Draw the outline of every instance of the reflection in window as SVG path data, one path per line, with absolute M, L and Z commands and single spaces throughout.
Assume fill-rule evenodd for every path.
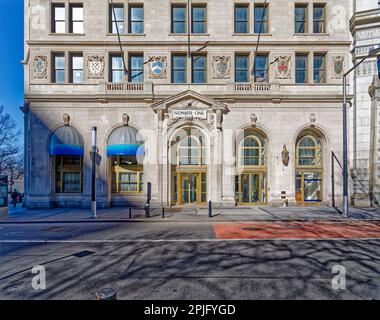
M 206 147 L 202 136 L 196 136 L 188 135 L 183 137 L 179 144 L 177 153 L 178 159 L 178 165 L 183 166 L 198 166 L 206 164 Z M 187 133 L 190 134 L 190 132 Z
M 314 57 L 314 83 L 323 83 L 325 80 L 325 55 L 321 54 L 315 54 Z
M 248 17 L 249 13 L 247 5 L 235 5 L 235 33 L 247 33 L 249 32 L 248 21 Z
M 120 4 L 113 4 L 115 5 L 110 4 L 110 22 L 111 20 L 110 29 L 110 33 L 112 33 L 116 34 L 118 30 L 121 35 L 125 32 L 124 27 L 124 5 Z
M 192 83 L 206 83 L 207 81 L 207 71 L 206 67 L 207 63 L 206 60 L 206 56 L 200 55 L 193 55 L 192 58 Z
M 307 5 L 296 5 L 295 10 L 295 33 L 306 33 L 307 31 Z
M 254 33 L 267 33 L 268 31 L 268 20 L 267 18 L 268 6 L 260 5 L 255 5 L 254 12 Z
M 247 55 L 236 55 L 235 58 L 235 82 L 249 82 L 249 56 Z
M 83 5 L 81 4 L 71 4 L 70 7 L 70 33 L 72 33 L 83 34 L 84 32 L 83 10 Z
M 143 33 L 144 27 L 143 29 L 144 17 L 144 8 L 141 6 L 131 6 L 129 10 L 129 32 L 133 34 L 139 34 Z
M 304 137 L 299 141 L 297 149 L 298 159 L 298 165 L 303 166 L 319 166 L 321 163 L 321 143 L 320 138 L 308 135 Z
M 74 83 L 83 83 L 84 78 L 83 75 L 83 58 L 82 54 L 72 54 L 71 57 L 71 82 Z
M 194 6 L 196 7 L 192 7 L 192 33 L 206 33 L 206 7 L 204 6 Z
M 121 56 L 119 55 L 112 55 L 111 58 L 111 64 L 110 81 L 115 83 L 119 83 L 124 81 L 124 69 L 123 60 Z
M 64 4 L 53 4 L 52 11 L 52 16 L 53 20 L 52 27 L 52 32 L 55 33 L 64 33 L 66 32 L 65 27 L 65 16 L 66 18 L 65 8 Z
M 53 55 L 53 64 L 54 68 L 52 77 L 53 77 L 52 81 L 55 83 L 61 83 L 59 84 L 65 83 L 65 57 L 63 53 L 57 53 Z
M 143 82 L 144 80 L 144 66 L 143 55 L 141 54 L 134 54 L 129 56 L 129 66 L 130 82 Z
M 307 54 L 296 54 L 296 83 L 306 83 L 307 81 L 307 64 L 308 58 Z
M 56 156 L 56 193 L 80 193 L 82 189 L 82 157 L 76 156 Z
M 266 147 L 265 140 L 261 136 L 257 135 L 250 135 L 245 137 L 241 144 L 240 149 L 240 165 L 245 166 L 264 166 L 266 163 Z
M 256 82 L 263 82 L 268 81 L 268 55 L 267 55 L 260 54 L 256 56 L 256 61 L 254 71 L 255 78 Z
M 173 5 L 172 8 L 172 33 L 186 33 L 186 6 L 180 5 Z
M 316 33 L 324 33 L 325 31 L 325 21 L 324 23 L 325 17 L 325 9 L 324 5 L 314 5 L 313 10 L 313 32 Z
M 172 58 L 172 83 L 186 83 L 187 81 L 187 70 L 186 66 L 187 62 L 187 58 L 186 55 L 181 54 L 183 55 L 173 55 Z
M 112 156 L 112 193 L 139 193 L 143 192 L 143 166 L 138 163 L 136 156 Z

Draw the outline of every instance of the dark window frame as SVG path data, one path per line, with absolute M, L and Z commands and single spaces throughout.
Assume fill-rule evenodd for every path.
M 130 5 L 128 9 L 128 32 L 131 34 L 143 34 L 144 32 L 144 16 L 145 14 L 144 5 L 140 4 L 132 4 L 134 5 Z M 132 20 L 132 10 L 137 8 L 142 9 L 142 20 Z M 141 24 L 141 32 L 132 32 L 133 28 L 133 24 Z
M 83 3 L 70 3 L 69 6 L 69 33 L 74 33 L 74 28 L 74 23 L 82 23 L 83 31 L 84 34 L 84 8 Z M 82 20 L 74 20 L 73 15 L 73 9 L 75 8 L 82 8 L 83 15 L 82 16 Z M 76 34 L 83 34 L 81 33 L 75 33 Z
M 203 4 L 195 4 L 191 6 L 191 33 L 198 34 L 203 34 L 207 33 L 207 5 Z M 204 9 L 204 20 L 195 20 L 194 17 L 194 9 L 198 9 L 200 8 Z M 202 23 L 203 25 L 203 32 L 195 32 L 194 29 L 194 23 Z
M 317 34 L 326 33 L 326 4 L 322 3 L 316 3 L 314 4 L 313 5 L 313 33 Z M 322 9 L 322 15 L 321 19 L 317 20 L 315 18 L 315 9 Z M 319 32 L 319 27 L 322 26 L 322 30 L 320 31 Z M 318 28 L 316 28 L 316 24 L 318 24 Z
M 128 64 L 129 68 L 128 71 L 128 78 L 129 82 L 139 83 L 143 83 L 144 81 L 144 57 L 143 53 L 130 53 L 128 57 Z M 132 58 L 133 58 L 136 57 L 141 58 L 142 63 L 141 68 L 132 68 Z M 136 78 L 141 76 L 142 74 L 142 80 L 140 81 L 133 80 Z M 138 75 L 134 75 L 133 77 L 134 71 L 141 71 Z
M 65 14 L 64 20 L 57 20 L 56 15 L 56 8 L 64 8 L 62 9 L 66 10 L 65 4 L 66 3 L 53 3 L 51 9 L 51 32 L 53 33 L 57 33 L 57 23 L 59 22 L 64 24 L 64 32 L 59 32 L 60 34 L 65 33 L 66 33 L 66 11 L 65 10 Z
M 296 64 L 295 70 L 296 74 L 295 75 L 295 81 L 297 84 L 301 84 L 308 83 L 308 61 L 309 55 L 306 53 L 296 53 L 295 60 L 295 66 Z M 297 63 L 297 59 L 300 58 L 301 58 L 305 60 L 305 67 L 303 68 L 299 68 Z M 302 72 L 304 75 L 304 81 L 297 81 L 298 78 L 297 75 L 298 72 Z
M 110 69 L 109 76 L 109 81 L 112 83 L 120 83 L 124 81 L 125 73 L 124 66 L 123 66 L 120 68 L 113 68 L 113 58 L 120 58 L 124 64 L 122 55 L 119 53 L 111 53 L 109 56 L 109 71 Z M 114 71 L 117 72 L 121 72 L 123 73 L 123 77 L 122 81 L 115 81 L 114 76 Z
M 70 75 L 69 82 L 72 83 L 78 84 L 79 83 L 83 83 L 84 81 L 84 57 L 82 52 L 73 52 L 69 54 L 70 60 Z M 73 62 L 73 58 L 77 58 L 75 57 L 82 58 L 82 69 L 74 69 Z M 82 73 L 82 80 L 79 82 L 74 82 L 74 72 L 76 72 L 77 71 L 81 71 Z
M 265 13 L 263 22 L 261 28 L 261 32 L 262 34 L 266 34 L 269 33 L 269 6 L 268 4 L 264 5 L 264 4 L 257 3 L 255 4 L 254 5 L 254 33 L 257 34 L 260 32 L 260 28 L 261 20 L 262 15 L 260 15 L 259 20 L 256 20 L 256 9 L 261 8 L 262 10 L 263 8 Z M 256 24 L 258 24 L 257 28 L 259 29 L 256 29 Z
M 120 3 L 114 3 L 114 5 L 113 6 L 110 2 L 109 7 L 109 33 L 113 34 L 117 34 L 116 25 L 117 23 L 118 27 L 121 22 L 123 25 L 123 32 L 120 32 L 120 28 L 119 27 L 119 31 L 121 34 L 125 34 L 125 9 L 124 4 Z M 115 14 L 115 17 L 113 13 L 113 8 L 117 9 L 123 9 L 123 18 L 122 20 L 118 20 Z M 113 30 L 113 27 L 115 23 L 115 30 Z
M 187 57 L 186 53 L 173 53 L 171 57 L 171 70 L 171 83 L 175 83 L 174 84 L 178 83 L 180 84 L 187 83 Z M 184 69 L 180 68 L 176 68 L 174 65 L 174 58 L 176 57 L 180 57 L 184 58 Z M 175 73 L 177 72 L 184 72 L 185 77 L 185 81 L 183 82 L 176 82 L 175 79 Z
M 245 34 L 249 33 L 249 4 L 235 4 L 234 9 L 234 33 L 239 34 Z M 247 20 L 238 20 L 237 14 L 237 10 L 243 8 L 246 10 L 247 14 Z M 244 24 L 246 29 L 246 31 L 244 32 L 239 32 L 238 29 L 238 24 Z
M 321 84 L 326 82 L 326 53 L 314 53 L 313 60 L 313 82 L 319 84 Z M 316 68 L 316 58 L 322 58 L 322 61 L 321 68 Z M 320 77 L 318 82 L 317 80 L 316 82 L 316 77 L 317 73 L 321 73 L 322 70 L 322 74 L 321 78 L 320 75 L 317 77 Z
M 66 82 L 66 76 L 65 53 L 63 52 L 53 52 L 52 55 L 52 76 L 52 83 L 63 84 Z M 56 59 L 59 58 L 63 58 L 64 63 L 63 68 L 57 68 L 56 65 Z M 57 71 L 63 71 L 63 76 L 64 74 L 63 81 L 64 82 L 57 82 Z
M 208 79 L 207 78 L 207 55 L 203 54 L 193 54 L 191 57 L 191 82 L 194 84 L 202 84 L 207 83 Z M 199 58 L 201 57 L 205 59 L 205 68 L 195 68 L 194 65 L 194 60 L 195 58 Z M 205 77 L 204 78 L 204 82 L 195 82 L 195 73 L 196 71 L 200 72 L 204 72 Z
M 187 19 L 188 19 L 187 9 L 187 5 L 185 4 L 172 4 L 171 7 L 171 33 L 175 34 L 179 33 L 177 34 L 187 33 L 188 23 Z M 185 19 L 183 20 L 174 20 L 174 9 L 177 8 L 181 8 L 185 10 Z M 177 23 L 185 24 L 184 25 L 184 32 L 175 32 L 175 27 L 173 26 Z
M 296 34 L 304 34 L 308 33 L 308 28 L 309 30 L 308 23 L 308 5 L 306 4 L 295 4 L 294 15 L 294 22 L 295 24 L 294 29 Z M 298 20 L 297 17 L 296 10 L 302 8 L 305 12 L 305 20 Z M 302 23 L 304 24 L 304 31 L 302 32 L 298 32 L 297 28 L 297 24 L 299 24 Z
M 235 82 L 238 83 L 243 83 L 250 82 L 250 76 L 249 67 L 250 63 L 249 62 L 249 54 L 240 53 L 236 53 L 238 54 L 235 54 Z M 237 61 L 239 57 L 243 57 L 247 59 L 247 69 L 239 68 L 238 69 Z M 246 74 L 245 77 L 246 77 L 244 81 L 238 81 L 238 75 L 237 77 L 238 72 L 243 72 L 243 70 Z

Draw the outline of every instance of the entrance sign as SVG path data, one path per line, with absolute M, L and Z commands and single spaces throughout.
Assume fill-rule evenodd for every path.
M 183 118 L 191 118 L 202 119 L 206 120 L 207 118 L 207 110 L 197 110 L 187 109 L 185 110 L 173 110 L 173 117 L 174 119 Z

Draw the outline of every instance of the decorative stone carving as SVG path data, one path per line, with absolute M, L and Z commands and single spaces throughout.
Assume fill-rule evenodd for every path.
M 280 57 L 275 57 L 275 79 L 291 79 L 292 63 L 292 57 L 290 56 L 278 56 Z
M 310 116 L 310 119 L 311 127 L 314 127 L 317 119 L 316 120 L 316 116 L 313 112 Z
M 215 79 L 230 79 L 231 77 L 231 57 L 227 56 L 213 56 L 212 59 L 212 78 Z
M 129 126 L 129 122 L 130 118 L 128 114 L 124 113 L 122 116 L 123 125 L 125 126 Z
M 290 160 L 289 151 L 288 152 L 287 147 L 285 143 L 283 146 L 283 149 L 281 153 L 282 159 L 282 163 L 283 161 L 284 166 L 288 166 L 289 164 L 289 158 Z
M 47 56 L 41 55 L 37 55 L 39 56 L 35 56 L 33 60 L 33 78 L 36 79 L 47 79 L 47 74 L 48 60 Z
M 70 124 L 70 118 L 69 114 L 65 113 L 64 112 L 63 118 L 64 124 L 65 126 L 69 126 Z
M 87 61 L 87 75 L 88 79 L 103 79 L 104 77 L 105 64 L 105 60 L 104 56 L 88 56 Z
M 250 121 L 251 121 L 251 125 L 252 127 L 256 127 L 257 123 L 257 119 L 258 119 L 256 114 L 251 114 Z
M 334 56 L 336 57 L 332 57 L 331 62 L 331 68 L 330 68 L 332 71 L 332 79 L 340 79 L 343 77 L 344 63 L 344 56 Z
M 166 79 L 167 77 L 167 57 L 163 56 L 151 56 L 153 57 L 149 57 L 149 79 Z

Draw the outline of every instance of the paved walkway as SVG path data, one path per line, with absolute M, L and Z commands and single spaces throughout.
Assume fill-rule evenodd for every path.
M 150 215 L 152 217 L 146 218 L 144 209 L 133 208 L 129 217 L 129 208 L 111 208 L 98 210 L 98 219 L 91 218 L 89 209 L 80 209 L 58 208 L 42 210 L 27 210 L 19 206 L 16 208 L 11 208 L 8 216 L 0 219 L 0 223 L 41 223 L 60 222 L 64 223 L 75 222 L 105 222 L 109 221 L 126 222 L 225 222 L 252 221 L 306 221 L 325 220 L 329 221 L 340 220 L 348 220 L 334 209 L 325 207 L 301 207 L 279 208 L 262 207 L 219 209 L 213 209 L 211 219 L 209 218 L 207 209 L 184 208 L 175 208 L 165 209 L 165 219 L 162 218 L 162 209 L 152 209 Z M 349 220 L 380 220 L 380 209 L 368 209 L 350 208 Z

